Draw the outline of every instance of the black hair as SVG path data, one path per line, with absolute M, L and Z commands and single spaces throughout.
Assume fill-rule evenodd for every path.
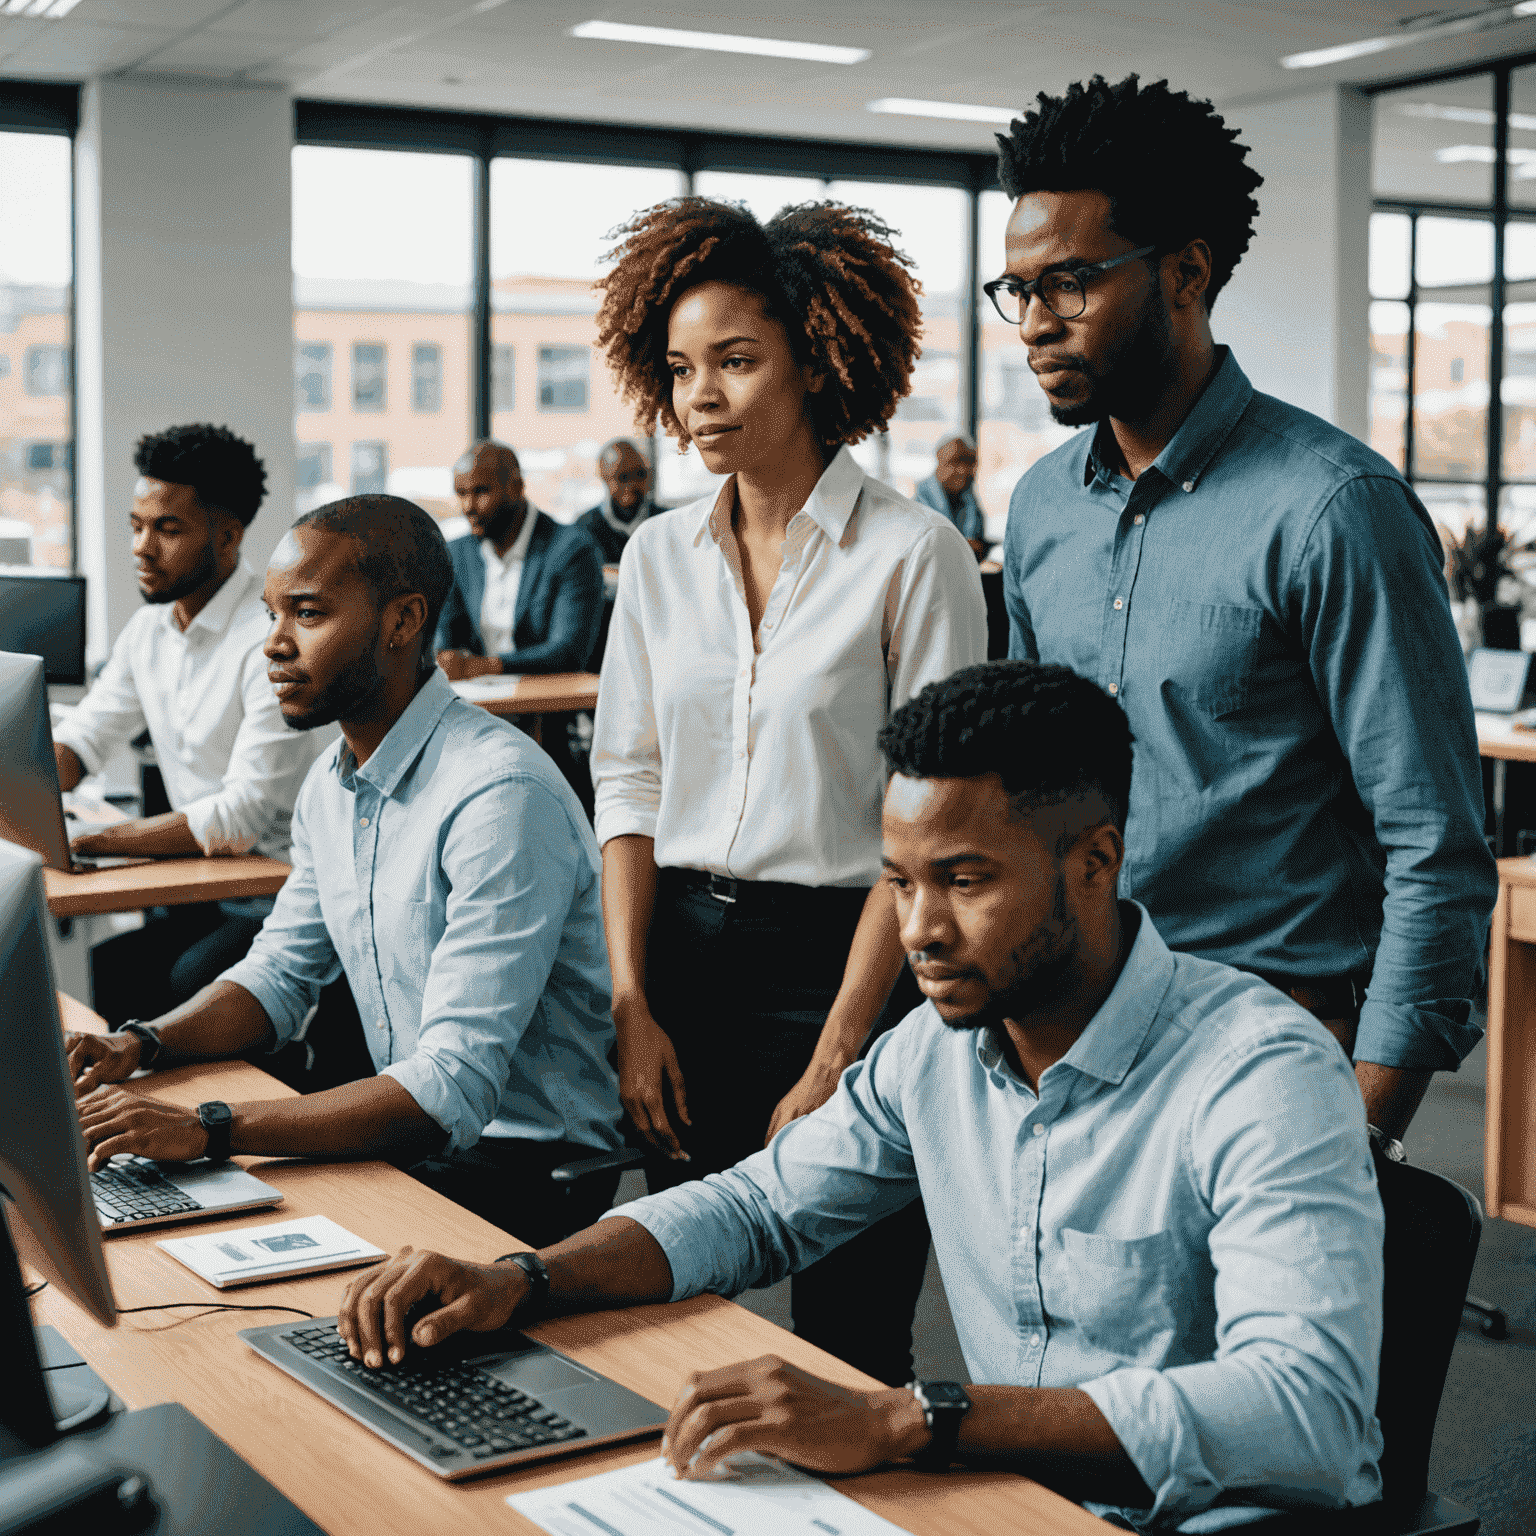
M 373 589 L 378 607 L 403 594 L 421 593 L 427 605 L 422 654 L 423 668 L 433 664 L 433 638 L 441 611 L 455 578 L 446 542 L 437 521 L 421 508 L 404 498 L 382 494 L 362 494 L 329 503 L 297 519 L 293 528 L 314 527 L 320 531 L 348 535 L 363 546 L 354 566 Z
M 978 777 L 997 772 L 1010 799 L 1021 813 L 1098 793 L 1110 807 L 1117 829 L 1124 830 L 1132 769 L 1132 734 L 1122 709 L 1096 685 L 1064 666 L 1024 660 L 999 660 L 968 666 L 925 688 L 897 711 L 879 734 L 878 744 L 892 773 L 918 779 Z
M 197 422 L 142 436 L 135 447 L 134 464 L 141 475 L 173 484 L 191 485 L 204 510 L 226 512 L 248 528 L 265 497 L 266 477 L 263 461 L 257 457 L 253 444 L 235 435 L 226 427 Z
M 999 179 L 1006 194 L 1014 200 L 1030 192 L 1097 190 L 1109 197 L 1111 228 L 1136 246 L 1154 244 L 1158 255 L 1179 251 L 1194 239 L 1203 238 L 1211 249 L 1212 272 L 1204 300 L 1208 311 L 1250 243 L 1259 206 L 1252 194 L 1264 179 L 1244 162 L 1249 152 L 1208 101 L 1197 101 L 1159 81 L 1140 89 L 1133 73 L 1112 86 L 1097 74 L 1087 84 L 1073 83 L 1061 98 L 1038 94 L 1038 108 L 1013 121 L 1007 136 L 999 135 Z

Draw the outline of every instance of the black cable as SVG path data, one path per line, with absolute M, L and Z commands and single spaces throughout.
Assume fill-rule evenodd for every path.
M 197 1307 L 207 1310 L 233 1310 L 250 1312 L 270 1310 L 292 1313 L 312 1321 L 315 1314 L 295 1308 L 272 1304 L 260 1305 L 248 1305 L 221 1303 L 206 1301 L 183 1301 L 118 1309 L 119 1315 L 185 1307 Z

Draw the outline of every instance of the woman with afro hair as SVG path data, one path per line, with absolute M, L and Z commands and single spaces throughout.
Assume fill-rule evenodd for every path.
M 885 425 L 909 387 L 921 323 L 917 286 L 887 227 L 868 213 L 825 202 L 786 208 L 764 225 L 739 205 L 686 197 L 642 211 L 621 229 L 598 321 L 609 364 L 644 431 L 656 422 L 725 481 L 716 494 L 647 521 L 626 548 L 599 693 L 592 759 L 622 1103 L 653 1153 L 647 1173 L 653 1191 L 731 1166 L 829 1098 L 872 1034 L 922 1002 L 905 968 L 893 903 L 881 877 L 879 729 L 921 687 L 985 657 L 986 615 L 975 560 L 951 521 L 866 476 L 847 448 Z M 893 1385 L 911 1379 L 910 1324 L 928 1247 L 920 1204 L 873 1227 L 794 1279 L 795 1330 Z

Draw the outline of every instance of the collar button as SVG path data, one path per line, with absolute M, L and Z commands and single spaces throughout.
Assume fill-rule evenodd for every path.
M 1182 487 L 1183 491 L 1187 493 L 1192 492 L 1195 487 L 1195 481 L 1191 479 L 1183 482 Z

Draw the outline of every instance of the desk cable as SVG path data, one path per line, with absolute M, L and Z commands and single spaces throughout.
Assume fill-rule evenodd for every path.
M 123 1315 L 184 1307 L 197 1307 L 206 1310 L 229 1310 L 249 1312 L 276 1311 L 291 1313 L 312 1321 L 315 1314 L 296 1308 L 274 1304 L 239 1304 L 223 1303 L 205 1300 L 190 1300 L 116 1309 L 119 1315 Z M 37 1295 L 47 1286 L 48 1281 L 41 1281 L 28 1288 L 25 1293 L 28 1298 Z

